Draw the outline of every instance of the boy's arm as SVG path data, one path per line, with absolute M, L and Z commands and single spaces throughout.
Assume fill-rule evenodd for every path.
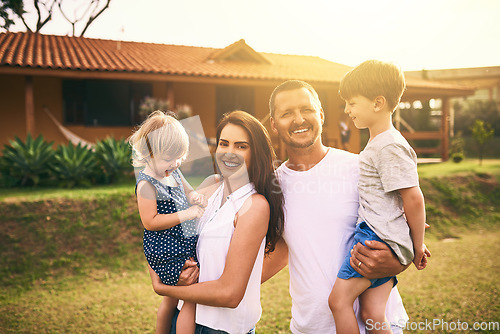
M 351 256 L 350 263 L 360 274 L 370 279 L 380 278 L 397 275 L 408 267 L 401 264 L 396 256 L 387 245 L 376 241 L 366 241 L 367 248 L 359 243 L 355 246 Z M 405 213 L 410 229 L 415 251 L 415 262 L 417 269 L 421 269 L 425 268 L 426 262 L 426 257 L 430 256 L 429 252 L 425 247 L 424 243 L 425 223 L 425 208 L 423 195 L 419 187 L 412 187 L 399 190 L 403 200 L 403 205 Z
M 426 257 L 430 254 L 426 248 L 424 242 L 426 219 L 424 198 L 420 188 L 417 186 L 398 190 L 403 200 L 403 206 L 405 214 L 409 227 L 415 253 L 414 264 L 420 270 L 425 268 L 427 262 Z
M 288 264 L 288 248 L 286 243 L 283 238 L 280 238 L 276 244 L 275 249 L 272 253 L 268 254 L 264 257 L 263 270 L 262 269 L 261 283 L 263 283 L 272 277 L 276 274 Z

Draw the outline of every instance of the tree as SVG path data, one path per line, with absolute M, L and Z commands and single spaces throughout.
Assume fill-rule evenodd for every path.
M 14 19 L 15 13 L 20 13 L 22 19 L 22 15 L 25 13 L 22 0 L 0 0 L 0 28 L 3 28 L 7 30 L 15 23 Z
M 80 25 L 84 26 L 78 36 L 83 36 L 89 27 L 109 6 L 111 0 L 79 0 L 75 5 L 75 1 L 53 0 L 34 0 L 32 5 L 34 10 L 26 10 L 32 4 L 21 0 L 0 0 L 0 27 L 8 31 L 17 19 L 21 21 L 28 31 L 37 33 L 41 31 L 44 26 L 53 19 L 56 13 L 60 14 L 72 27 L 72 36 L 76 35 L 76 26 Z M 28 17 L 30 12 L 35 14 L 36 23 L 34 28 L 31 27 L 32 23 L 28 22 L 32 16 Z
M 472 128 L 472 134 L 478 146 L 479 161 L 479 165 L 482 165 L 483 150 L 486 143 L 492 138 L 494 134 L 494 130 L 489 123 L 485 123 L 484 121 L 480 120 L 476 120 Z
M 79 7 L 85 9 L 79 13 L 75 10 L 74 13 L 73 18 L 70 17 L 65 9 L 63 10 L 62 4 L 63 0 L 57 0 L 58 6 L 63 16 L 72 26 L 73 35 L 75 35 L 75 25 L 79 22 L 86 20 L 85 24 L 80 35 L 83 36 L 87 30 L 94 20 L 102 14 L 105 10 L 109 8 L 110 0 L 91 0 L 86 9 L 83 4 Z M 104 6 L 101 6 L 101 3 L 104 3 Z
M 465 137 L 472 135 L 472 129 L 476 120 L 481 120 L 491 125 L 495 132 L 495 135 L 500 135 L 500 110 L 497 103 L 494 101 L 468 100 L 462 103 L 458 102 L 454 103 L 455 117 L 455 131 L 462 131 Z

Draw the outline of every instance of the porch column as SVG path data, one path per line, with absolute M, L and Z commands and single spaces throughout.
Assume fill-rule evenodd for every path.
M 442 105 L 441 128 L 441 158 L 444 162 L 448 160 L 449 140 L 449 129 L 450 101 L 450 97 L 442 97 Z
M 400 106 L 398 105 L 395 111 L 394 119 L 395 123 L 395 128 L 399 131 L 401 131 L 401 115 Z
M 26 133 L 33 136 L 35 131 L 34 101 L 33 84 L 33 80 L 32 76 L 26 76 L 25 81 L 25 105 L 26 127 Z

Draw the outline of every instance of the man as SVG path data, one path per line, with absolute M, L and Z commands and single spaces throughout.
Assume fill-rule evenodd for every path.
M 358 203 L 357 181 L 359 168 L 357 155 L 325 146 L 321 140 L 321 136 L 324 114 L 317 94 L 313 87 L 302 81 L 292 80 L 283 83 L 276 88 L 270 98 L 271 128 L 285 143 L 289 159 L 278 168 L 277 172 L 283 190 L 285 202 L 285 229 L 282 239 L 278 244 L 275 251 L 265 260 L 262 280 L 265 281 L 279 271 L 288 263 L 290 274 L 290 294 L 292 298 L 292 317 L 290 328 L 293 333 L 335 333 L 335 324 L 328 305 L 328 297 L 337 275 L 338 270 L 351 245 L 357 217 Z M 371 278 L 395 275 L 405 269 L 386 245 L 375 242 L 366 243 L 371 249 L 358 244 L 351 255 L 351 263 L 363 276 Z M 402 327 L 408 318 L 396 288 L 394 288 L 387 305 L 387 317 L 390 323 Z M 358 323 L 363 333 L 365 326 L 358 319 Z M 401 332 L 401 328 L 393 326 L 394 333 Z

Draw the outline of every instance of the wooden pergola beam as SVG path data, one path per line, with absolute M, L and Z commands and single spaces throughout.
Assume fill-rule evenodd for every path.
M 449 144 L 449 135 L 450 113 L 450 97 L 442 97 L 442 104 L 441 127 L 441 133 L 442 137 L 441 144 L 441 158 L 443 161 L 447 161 L 449 157 L 448 158 Z

